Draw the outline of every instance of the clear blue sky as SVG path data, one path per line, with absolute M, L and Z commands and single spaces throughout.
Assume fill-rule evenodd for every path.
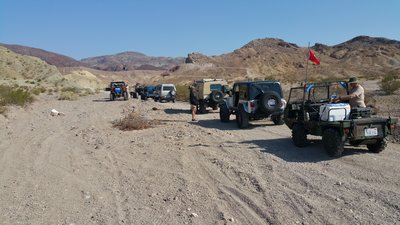
M 320 43 L 331 45 L 336 45 L 359 35 L 365 35 L 400 40 L 400 0 L 305 0 L 301 1 L 291 0 L 196 0 L 92 0 L 0 0 L 0 43 L 26 45 L 62 54 L 78 59 L 88 57 L 113 54 L 125 51 L 136 51 L 151 56 L 185 56 L 192 52 L 199 52 L 208 55 L 218 55 L 230 52 L 241 47 L 253 39 L 270 37 L 277 38 L 305 47 L 309 44 Z

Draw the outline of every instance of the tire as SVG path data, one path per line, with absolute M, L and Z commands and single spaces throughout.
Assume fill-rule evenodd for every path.
M 250 127 L 249 126 L 249 117 L 247 113 L 245 112 L 243 108 L 239 107 L 239 108 L 236 112 L 236 120 L 238 128 L 242 129 Z
M 387 140 L 385 139 L 380 139 L 382 140 L 378 140 L 375 144 L 368 144 L 367 146 L 368 150 L 374 153 L 378 153 L 383 151 L 387 146 Z
M 308 145 L 309 143 L 307 139 L 307 133 L 303 125 L 301 124 L 294 124 L 292 130 L 292 140 L 295 146 L 298 147 L 304 147 Z
M 333 157 L 337 157 L 341 156 L 344 150 L 344 148 L 345 136 L 341 136 L 338 130 L 333 128 L 329 128 L 323 131 L 322 140 L 324 148 L 329 156 Z
M 277 125 L 283 125 L 284 123 L 283 116 L 281 115 L 275 115 L 277 116 L 272 116 L 271 118 L 274 124 Z
M 203 101 L 199 101 L 199 113 L 202 114 L 206 114 L 207 112 L 206 106 L 204 102 Z
M 223 122 L 229 122 L 230 120 L 230 112 L 226 105 L 227 104 L 222 104 L 220 107 L 220 113 L 219 111 L 220 117 L 220 121 Z
M 210 95 L 210 99 L 211 103 L 215 104 L 219 104 L 224 98 L 224 94 L 220 91 L 215 91 L 215 90 L 211 92 Z
M 264 93 L 263 93 L 260 98 L 260 108 L 262 112 L 270 114 L 271 113 L 275 111 L 280 109 L 281 101 L 279 94 L 273 91 L 268 91 Z M 275 104 L 273 105 L 268 103 L 270 103 L 269 100 L 275 100 Z
M 141 94 L 141 100 L 146 100 L 147 99 L 145 94 Z

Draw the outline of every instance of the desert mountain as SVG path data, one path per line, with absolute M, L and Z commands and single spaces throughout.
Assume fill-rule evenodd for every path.
M 160 57 L 154 57 L 148 56 L 144 54 L 136 52 L 124 52 L 119 54 L 111 55 L 94 57 L 82 59 L 81 61 L 86 64 L 90 67 L 95 69 L 102 70 L 111 71 L 134 70 L 166 70 L 171 68 L 184 62 L 184 58 Z
M 317 44 L 312 47 L 316 55 L 321 62 L 319 66 L 307 61 L 307 48 L 297 46 L 296 44 L 286 42 L 280 39 L 271 38 L 257 39 L 230 53 L 211 57 L 198 53 L 193 53 L 189 54 L 185 61 L 187 65 L 182 65 L 175 74 L 177 75 L 190 74 L 195 77 L 190 71 L 203 76 L 208 75 L 214 77 L 223 77 L 229 79 L 273 78 L 283 80 L 303 79 L 307 69 L 307 74 L 315 79 L 338 78 L 346 77 L 352 75 L 368 77 L 371 76 L 380 76 L 396 70 L 400 67 L 400 42 L 395 40 L 391 40 L 384 38 L 377 38 L 365 36 L 358 36 L 346 42 L 332 46 Z
M 41 49 L 24 46 L 18 45 L 0 44 L 0 46 L 3 46 L 18 54 L 25 55 L 33 56 L 41 59 L 51 65 L 53 65 L 59 67 L 74 67 L 85 66 L 84 63 L 78 61 L 70 57 L 59 54 L 52 52 L 46 51 Z
M 20 80 L 24 80 L 47 81 L 53 83 L 62 79 L 62 75 L 55 66 L 47 64 L 46 62 L 40 59 L 35 57 L 18 54 L 4 47 L 0 47 L 0 79 L 4 81 L 9 80 L 13 80 L 15 81 Z
M 36 57 L 19 54 L 12 51 L 7 48 L 0 46 L 0 84 L 17 84 L 21 86 L 32 86 L 37 85 L 45 87 L 63 89 L 61 88 L 66 88 L 89 89 L 93 91 L 104 87 L 104 82 L 96 76 L 90 72 L 82 69 L 72 68 L 63 75 L 60 72 L 56 66 L 50 65 L 46 62 Z

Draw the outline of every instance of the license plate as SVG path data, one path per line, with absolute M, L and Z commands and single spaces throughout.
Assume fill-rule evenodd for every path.
M 365 136 L 377 136 L 378 134 L 378 129 L 376 128 L 365 128 L 364 131 Z

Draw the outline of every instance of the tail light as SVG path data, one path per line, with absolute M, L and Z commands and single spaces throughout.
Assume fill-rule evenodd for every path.
M 347 136 L 350 132 L 350 129 L 349 128 L 345 128 L 344 131 L 344 132 Z
M 249 103 L 251 108 L 254 108 L 255 106 L 255 102 L 254 101 L 250 101 Z

